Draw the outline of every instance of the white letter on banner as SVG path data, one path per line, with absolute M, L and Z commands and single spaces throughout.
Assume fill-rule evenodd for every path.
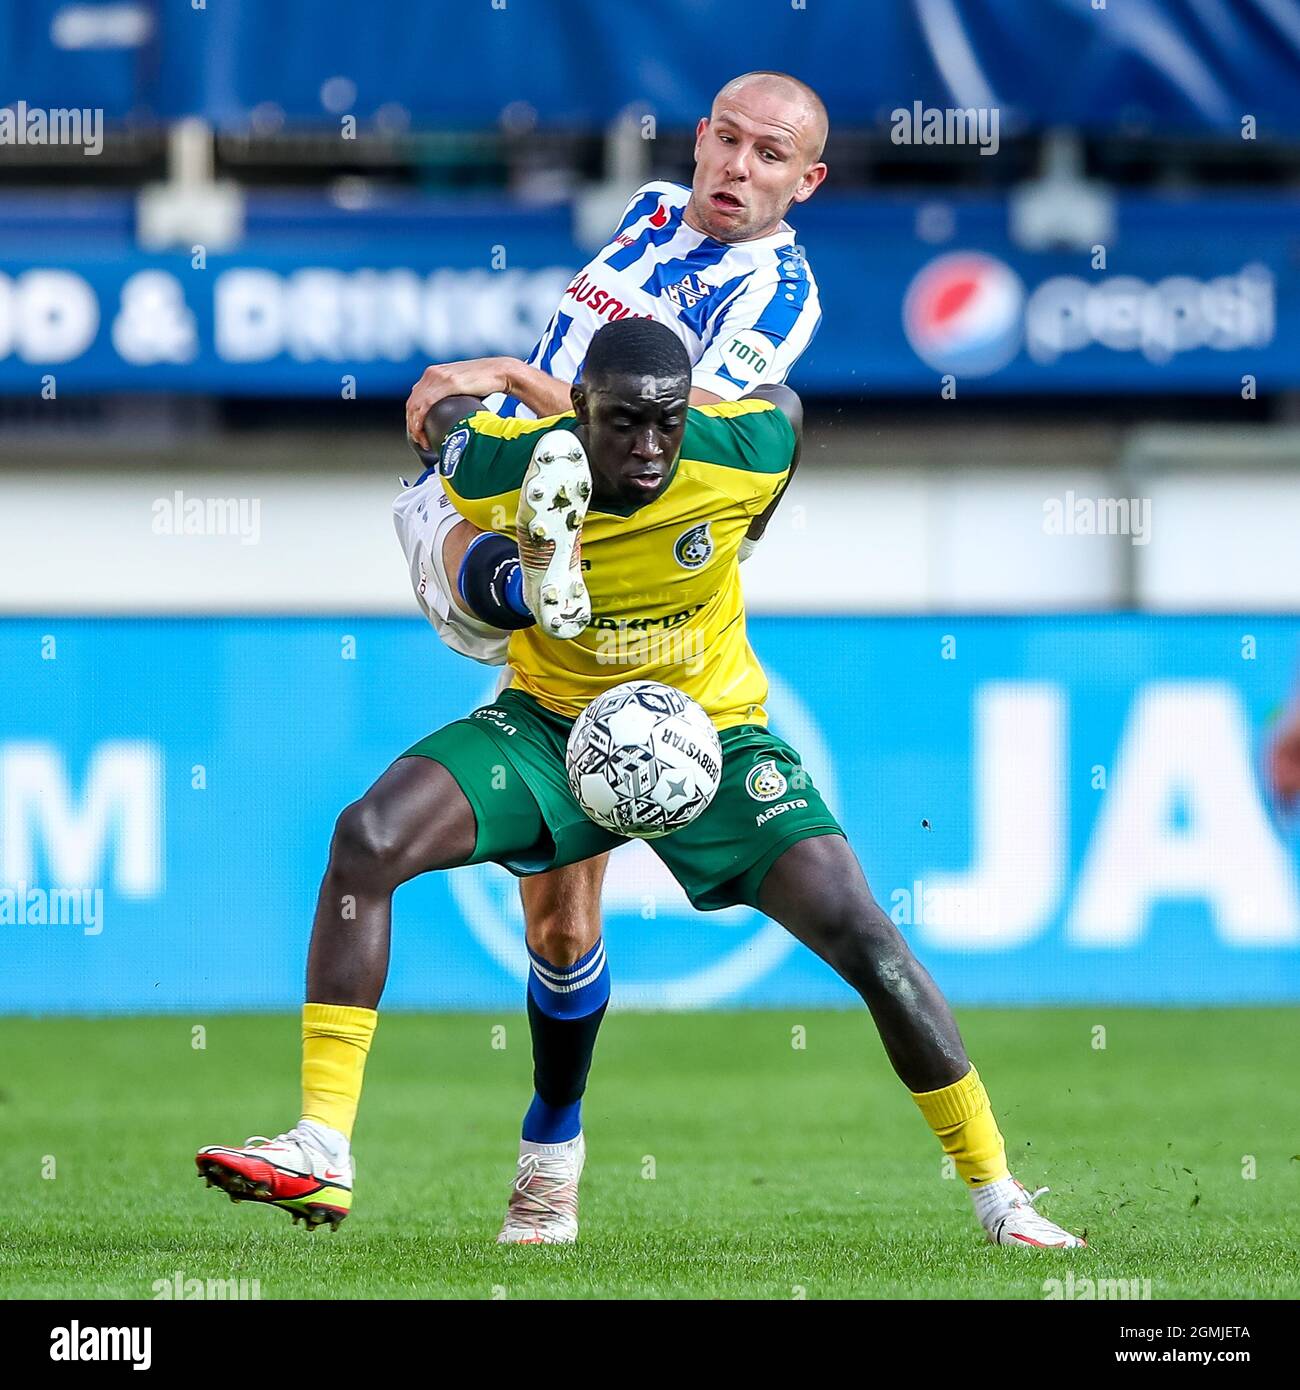
M 128 897 L 155 896 L 161 886 L 161 755 L 155 744 L 121 741 L 101 744 L 88 764 L 80 805 L 75 807 L 62 754 L 54 744 L 15 742 L 0 746 L 0 819 L 2 826 L 3 875 L 6 881 L 37 881 L 40 865 L 35 846 L 39 835 L 52 880 L 57 884 L 91 885 L 102 882 L 110 837 L 116 840 L 114 888 Z
M 283 281 L 273 272 L 257 269 L 237 269 L 224 272 L 217 277 L 214 290 L 215 346 L 218 357 L 229 362 L 265 361 L 278 355 L 284 348 L 283 311 Z
M 1226 682 L 1152 682 L 1141 691 L 1134 702 L 1081 873 L 1075 903 L 1067 923 L 1067 938 L 1080 945 L 1123 948 L 1140 940 L 1152 904 L 1163 898 L 1202 898 L 1209 903 L 1220 937 L 1232 945 L 1261 946 L 1288 944 L 1300 940 L 1300 919 L 1294 870 L 1267 820 L 1252 774 L 1249 728 L 1238 691 Z M 1181 825 L 1170 824 L 1175 807 L 1181 811 Z
M 286 332 L 288 350 L 298 361 L 344 361 L 350 354 L 344 339 L 344 302 L 349 277 L 337 269 L 308 267 L 294 271 L 288 280 Z
M 1059 905 L 1067 840 L 1062 801 L 1063 700 L 1058 687 L 1047 683 L 1005 683 L 982 685 L 975 696 L 973 862 L 966 874 L 923 871 L 926 896 L 922 934 L 929 943 L 948 949 L 1011 950 L 1042 933 Z M 964 905 L 978 904 L 974 914 Z
M 100 321 L 98 299 L 92 287 L 80 275 L 60 270 L 29 270 L 20 275 L 15 283 L 18 327 L 18 353 L 28 363 L 58 363 L 72 360 L 86 351 L 94 340 Z

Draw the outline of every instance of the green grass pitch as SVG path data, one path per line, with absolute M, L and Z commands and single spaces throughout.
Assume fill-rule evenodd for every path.
M 194 1148 L 288 1128 L 297 1118 L 298 1023 L 294 1016 L 0 1020 L 0 1167 L 4 1196 L 0 1296 L 152 1298 L 155 1280 L 256 1278 L 261 1297 L 664 1298 L 1042 1298 L 1047 1277 L 1150 1279 L 1152 1298 L 1300 1296 L 1300 1115 L 1292 1010 L 1159 1011 L 1098 1009 L 1059 1011 L 964 1011 L 959 1021 L 993 1099 L 1018 1177 L 1054 1189 L 1041 1209 L 1088 1236 L 1090 1249 L 1065 1255 L 988 1247 L 958 1181 L 944 1179 L 939 1148 L 890 1070 L 865 1012 L 759 1012 L 678 1016 L 610 1015 L 603 1029 L 584 1113 L 590 1155 L 582 1192 L 582 1239 L 577 1247 L 496 1247 L 531 1070 L 523 1016 L 386 1014 L 380 1021 L 355 1141 L 359 1173 L 354 1213 L 336 1234 L 295 1226 L 284 1212 L 231 1203 L 196 1177 Z M 205 1047 L 192 1046 L 194 1024 L 206 1029 Z

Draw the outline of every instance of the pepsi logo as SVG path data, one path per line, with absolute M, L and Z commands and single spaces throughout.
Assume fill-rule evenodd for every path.
M 943 255 L 922 268 L 910 283 L 903 303 L 903 325 L 909 343 L 920 358 L 935 370 L 969 376 L 985 376 L 997 371 L 1013 359 L 1021 346 L 1025 292 L 1021 279 L 1003 262 L 981 253 L 961 252 Z

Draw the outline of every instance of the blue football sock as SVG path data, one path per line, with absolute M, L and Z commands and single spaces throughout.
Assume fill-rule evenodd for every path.
M 603 937 L 578 961 L 569 966 L 553 966 L 531 950 L 527 1007 L 533 1045 L 535 1096 L 523 1122 L 522 1139 L 547 1145 L 575 1139 L 581 1129 L 581 1099 L 585 1088 L 597 1033 L 611 994 Z
M 517 560 L 513 567 L 508 570 L 504 587 L 504 599 L 507 606 L 520 616 L 531 618 L 532 615 L 524 599 L 522 565 Z
M 457 585 L 461 597 L 475 615 L 492 626 L 504 630 L 514 630 L 532 625 L 534 620 L 524 601 L 522 571 L 515 542 L 490 531 L 474 538 L 464 553 L 457 577 Z

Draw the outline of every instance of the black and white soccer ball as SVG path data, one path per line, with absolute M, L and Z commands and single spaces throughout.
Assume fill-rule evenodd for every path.
M 640 680 L 621 683 L 587 705 L 571 727 L 566 750 L 566 769 L 571 792 L 587 815 L 599 825 L 620 835 L 645 839 L 662 837 L 690 823 L 711 803 L 719 785 L 723 756 L 717 732 L 701 705 L 678 689 L 655 681 Z

